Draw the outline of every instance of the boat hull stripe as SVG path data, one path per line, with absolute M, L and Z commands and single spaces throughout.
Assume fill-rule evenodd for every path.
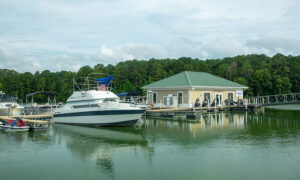
M 64 117 L 81 116 L 87 116 L 104 115 L 114 115 L 137 114 L 142 114 L 146 111 L 144 110 L 110 110 L 106 111 L 93 111 L 79 112 L 69 113 L 55 114 L 52 116 L 57 117 Z
M 72 123 L 58 122 L 55 123 L 59 124 L 75 125 L 86 126 L 98 127 L 102 127 L 106 126 L 108 127 L 117 126 L 132 126 L 136 124 L 139 119 L 135 119 L 133 120 L 125 121 L 121 122 L 107 123 L 91 123 L 93 124 L 89 123 Z

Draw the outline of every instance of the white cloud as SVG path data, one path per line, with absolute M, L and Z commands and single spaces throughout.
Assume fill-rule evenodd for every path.
M 76 71 L 81 65 L 88 65 L 92 66 L 99 63 L 108 64 L 114 64 L 120 61 L 131 59 L 170 58 L 177 58 L 183 56 L 187 56 L 204 59 L 209 58 L 221 58 L 240 54 L 261 53 L 272 55 L 278 53 L 299 55 L 300 51 L 298 45 L 300 41 L 299 37 L 300 25 L 298 19 L 300 15 L 300 2 L 296 0 L 253 0 L 249 1 L 227 0 L 147 0 L 140 1 L 136 0 L 92 0 L 88 1 L 54 0 L 39 1 L 35 0 L 28 0 L 24 1 L 0 1 L 0 25 L 0 68 L 11 68 L 22 72 L 49 69 L 55 71 L 62 69 Z

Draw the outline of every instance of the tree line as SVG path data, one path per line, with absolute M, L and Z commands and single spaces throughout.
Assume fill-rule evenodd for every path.
M 113 92 L 117 93 L 137 91 L 145 94 L 141 87 L 148 84 L 184 71 L 192 71 L 207 72 L 250 87 L 245 93 L 246 96 L 280 94 L 294 92 L 300 92 L 300 56 L 285 56 L 281 54 L 277 54 L 272 57 L 254 54 L 252 55 L 241 55 L 234 57 L 229 57 L 221 59 L 209 59 L 205 60 L 195 59 L 188 57 L 183 57 L 176 59 L 161 59 L 139 60 L 131 60 L 120 62 L 115 65 L 109 64 L 108 65 L 98 64 L 93 67 L 87 66 L 83 66 L 76 72 L 67 71 L 53 72 L 46 70 L 40 72 L 38 71 L 33 74 L 29 72 L 19 73 L 13 70 L 4 69 L 0 69 L 0 90 L 6 93 L 17 97 L 21 99 L 25 100 L 26 94 L 39 91 L 53 91 L 57 93 L 57 101 L 65 102 L 68 97 L 72 94 L 73 88 L 72 78 L 85 76 L 93 72 L 109 74 L 114 76 L 113 87 Z M 38 102 L 44 101 L 48 98 L 41 95 L 34 98 Z

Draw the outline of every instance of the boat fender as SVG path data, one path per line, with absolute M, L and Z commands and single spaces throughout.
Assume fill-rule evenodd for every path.
M 11 126 L 12 127 L 14 127 L 15 123 L 16 125 L 16 121 L 15 119 Z

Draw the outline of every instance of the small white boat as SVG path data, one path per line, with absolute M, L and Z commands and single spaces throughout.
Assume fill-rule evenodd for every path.
M 31 127 L 27 126 L 27 124 L 21 119 L 23 118 L 18 118 L 16 119 L 11 119 L 6 121 L 6 124 L 0 125 L 0 129 L 7 132 L 20 132 L 29 131 L 29 128 Z
M 21 115 L 24 109 L 24 107 L 19 105 L 20 104 L 16 103 L 16 99 L 12 96 L 8 95 L 2 93 L 1 95 L 0 93 L 0 116 L 6 116 L 11 115 L 16 116 Z
M 29 126 L 25 126 L 19 127 L 15 126 L 13 127 L 10 125 L 0 125 L 0 129 L 7 132 L 20 132 L 29 131 Z

